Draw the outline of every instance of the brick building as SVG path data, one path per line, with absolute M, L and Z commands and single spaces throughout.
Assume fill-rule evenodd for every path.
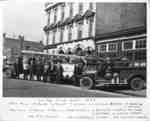
M 18 56 L 20 54 L 21 50 L 30 50 L 42 52 L 43 51 L 44 45 L 43 46 L 42 42 L 36 42 L 24 40 L 24 38 L 22 38 L 22 36 L 15 37 L 9 36 L 8 35 L 4 33 L 3 36 L 3 56 L 8 57 L 13 55 L 14 56 Z
M 96 6 L 96 44 L 98 55 L 103 57 L 110 56 L 112 57 L 125 56 L 132 60 L 146 60 L 146 3 L 97 3 Z

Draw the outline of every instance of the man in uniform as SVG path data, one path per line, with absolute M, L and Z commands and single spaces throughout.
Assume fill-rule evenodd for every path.
M 48 62 L 45 62 L 43 69 L 43 81 L 46 82 L 47 82 L 48 78 L 48 74 L 49 66 Z
M 48 71 L 49 77 L 51 82 L 56 82 L 57 70 L 57 68 L 52 59 L 49 63 L 49 67 Z
M 61 83 L 62 79 L 63 75 L 62 77 L 63 72 L 63 68 L 61 64 L 61 60 L 58 60 L 57 62 L 57 66 L 56 64 L 57 68 L 56 81 L 56 83 Z
M 29 64 L 28 66 L 27 58 L 24 57 L 23 60 L 23 68 L 24 80 L 27 80 L 28 78 Z
M 15 62 L 13 66 L 14 66 L 15 76 L 15 78 L 19 79 L 19 60 L 20 59 L 16 58 Z
M 34 80 L 34 76 L 36 75 L 36 59 L 34 57 L 30 59 L 30 80 Z
M 38 81 L 41 81 L 41 79 L 43 71 L 43 64 L 41 58 L 39 58 L 38 62 L 37 60 L 36 72 L 36 76 Z

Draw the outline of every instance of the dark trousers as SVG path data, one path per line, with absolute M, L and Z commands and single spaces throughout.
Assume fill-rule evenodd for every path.
M 19 71 L 16 67 L 15 72 L 15 78 L 18 79 L 19 79 Z
M 32 70 L 30 70 L 30 80 L 34 80 L 33 76 L 34 78 L 34 74 Z
M 37 80 L 40 81 L 41 81 L 42 74 L 39 73 L 35 76 L 37 76 Z
M 24 80 L 28 80 L 28 70 L 24 70 Z
M 16 76 L 15 74 L 16 79 L 19 79 L 19 72 L 16 72 Z
M 48 81 L 48 74 L 49 73 L 45 72 L 43 74 L 43 81 L 46 82 Z
M 57 80 L 57 77 L 56 79 L 57 75 L 55 74 L 51 74 L 49 75 L 50 79 L 51 82 L 55 82 L 56 84 Z

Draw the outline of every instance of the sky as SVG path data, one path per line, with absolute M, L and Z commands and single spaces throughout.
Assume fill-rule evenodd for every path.
M 3 13 L 3 31 L 10 35 L 18 36 L 19 34 L 23 34 L 26 40 L 33 41 L 40 41 L 44 39 L 44 36 L 43 27 L 46 23 L 46 14 L 44 10 L 44 4 L 47 2 L 44 0 L 38 1 L 32 0 L 28 1 L 26 0 L 9 0 L 9 3 L 7 0 L 6 3 L 4 6 Z

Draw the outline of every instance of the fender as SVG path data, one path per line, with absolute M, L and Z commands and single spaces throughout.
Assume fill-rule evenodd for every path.
M 88 71 L 84 73 L 83 73 L 81 77 L 86 76 L 87 76 L 93 79 L 94 81 L 96 78 L 96 72 L 94 71 Z
M 140 77 L 146 81 L 146 74 L 142 73 L 132 73 L 132 75 L 131 73 L 127 79 L 128 83 L 132 78 L 136 77 Z

